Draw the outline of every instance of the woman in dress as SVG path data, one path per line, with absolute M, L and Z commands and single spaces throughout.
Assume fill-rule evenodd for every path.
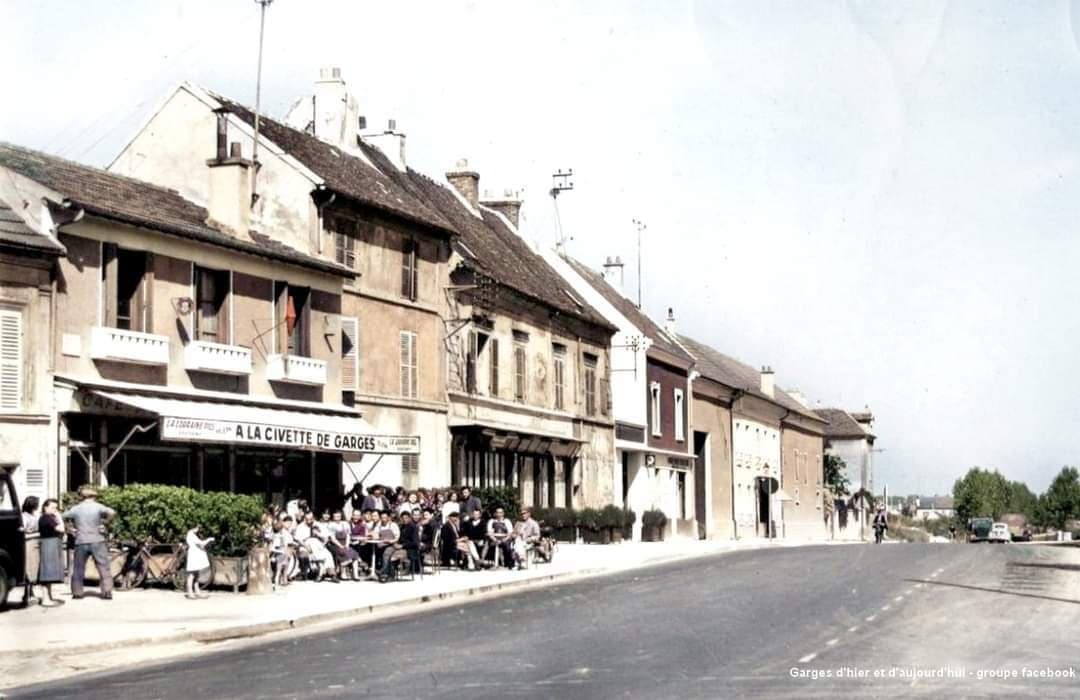
M 198 536 L 199 526 L 195 526 L 189 530 L 186 536 L 187 551 L 186 564 L 186 598 L 191 599 L 208 598 L 207 594 L 202 593 L 199 586 L 199 573 L 210 566 L 206 548 L 215 538 L 202 539 Z
M 42 599 L 42 605 L 48 607 L 63 605 L 64 601 L 54 598 L 51 591 L 51 584 L 62 584 L 64 579 L 64 543 L 65 529 L 58 512 L 58 500 L 50 498 L 44 502 L 41 515 L 36 524 L 39 535 L 40 552 L 37 576 L 37 583 L 44 587 L 47 603 Z

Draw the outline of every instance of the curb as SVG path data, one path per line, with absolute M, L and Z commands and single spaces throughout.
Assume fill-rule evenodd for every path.
M 585 578 L 646 568 L 676 561 L 771 548 L 789 548 L 807 546 L 858 544 L 844 542 L 826 541 L 799 543 L 765 543 L 707 551 L 676 553 L 629 565 L 580 569 L 436 593 L 426 594 L 390 602 L 311 614 L 302 617 L 227 627 L 208 631 L 197 631 L 74 646 L 39 648 L 9 652 L 11 656 L 18 658 L 38 657 L 42 654 L 73 654 L 121 649 L 139 646 L 173 644 L 192 641 L 207 644 L 264 636 L 281 631 L 301 629 L 331 621 L 344 622 L 370 615 L 414 609 L 425 604 L 511 592 L 533 586 L 545 585 L 573 578 Z

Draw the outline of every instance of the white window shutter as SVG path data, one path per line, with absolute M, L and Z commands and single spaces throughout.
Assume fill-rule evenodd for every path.
M 358 350 L 359 334 L 359 319 L 355 317 L 341 317 L 342 341 L 342 389 L 346 391 L 359 391 L 359 354 Z
M 410 395 L 409 386 L 411 375 L 409 365 L 409 349 L 410 345 L 408 332 L 402 331 L 399 336 L 400 346 L 400 388 L 402 396 L 407 397 Z
M 11 411 L 20 410 L 22 401 L 23 370 L 22 343 L 22 315 L 19 311 L 0 309 L 0 410 Z
M 418 398 L 418 368 L 417 345 L 417 336 L 414 332 L 409 334 L 410 344 L 410 387 L 411 393 L 408 395 L 412 398 Z

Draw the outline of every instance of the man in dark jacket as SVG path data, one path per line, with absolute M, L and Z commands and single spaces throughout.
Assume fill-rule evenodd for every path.
M 384 494 L 386 490 L 380 485 L 375 485 L 369 489 L 369 495 L 363 499 L 362 510 L 372 510 L 376 512 L 386 511 L 390 510 L 390 505 Z
M 451 512 L 440 530 L 440 549 L 439 554 L 442 565 L 448 567 L 455 565 L 463 568 L 464 562 L 462 554 L 458 547 L 460 533 L 459 528 L 459 513 Z
M 467 518 L 474 510 L 478 510 L 482 511 L 482 504 L 479 498 L 472 494 L 471 489 L 467 486 L 462 488 L 461 493 L 461 511 Z

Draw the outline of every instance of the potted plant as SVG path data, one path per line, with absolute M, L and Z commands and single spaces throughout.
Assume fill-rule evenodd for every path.
M 617 506 L 610 504 L 601 509 L 601 522 L 602 534 L 605 545 L 614 542 L 618 542 L 622 540 L 622 530 L 624 518 L 623 511 Z
M 548 516 L 553 535 L 556 540 L 562 542 L 572 542 L 576 541 L 576 534 L 577 514 L 573 509 L 567 508 L 554 508 L 549 511 Z
M 653 509 L 645 511 L 642 515 L 642 541 L 656 542 L 663 541 L 664 531 L 667 521 L 667 516 L 660 510 Z
M 600 511 L 594 508 L 586 507 L 577 512 L 577 524 L 582 538 L 585 543 L 594 543 L 600 540 L 599 532 L 600 528 Z
M 628 509 L 624 509 L 622 512 L 622 522 L 620 532 L 619 530 L 620 539 L 632 540 L 633 536 L 633 525 L 635 524 L 637 517 L 635 511 Z

